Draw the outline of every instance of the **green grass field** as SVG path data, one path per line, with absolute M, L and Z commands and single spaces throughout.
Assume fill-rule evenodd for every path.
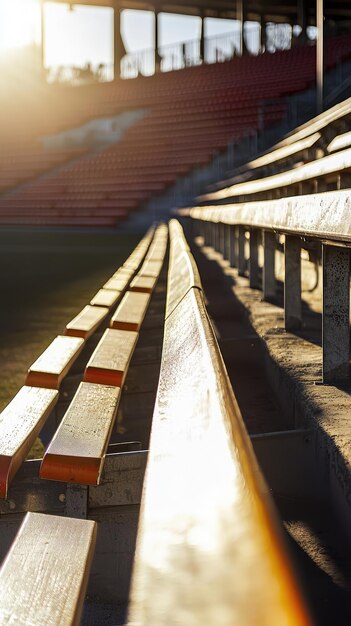
M 0 231 L 0 359 L 1 365 L 0 390 L 0 411 L 5 406 L 23 384 L 27 369 L 58 333 L 62 332 L 67 322 L 72 319 L 126 258 L 138 241 L 139 237 L 113 233 L 35 232 Z

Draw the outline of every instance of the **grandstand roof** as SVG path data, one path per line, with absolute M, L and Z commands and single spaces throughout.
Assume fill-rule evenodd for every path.
M 143 0 L 70 0 L 70 4 L 79 4 L 112 7 L 146 10 L 152 10 L 192 15 L 199 15 L 203 14 L 208 17 L 236 18 L 236 0 L 154 0 L 150 2 Z M 266 21 L 283 22 L 297 21 L 297 10 L 298 0 L 244 0 L 247 20 L 258 20 L 262 13 Z M 336 20 L 351 19 L 351 3 L 347 0 L 324 0 L 324 13 L 327 18 Z M 308 6 L 309 24 L 315 24 L 315 0 L 305 0 Z M 67 3 L 67 0 L 57 0 L 55 1 Z

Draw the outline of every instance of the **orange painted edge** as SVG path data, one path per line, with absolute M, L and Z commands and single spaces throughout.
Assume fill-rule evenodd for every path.
M 94 329 L 92 329 L 85 331 L 81 329 L 72 327 L 73 328 L 70 328 L 66 327 L 64 333 L 65 336 L 77 337 L 81 338 L 86 339 L 94 332 Z
M 55 454 L 50 454 L 49 452 L 45 454 L 41 464 L 39 474 L 41 479 L 61 481 L 71 483 L 95 485 L 99 483 L 103 459 L 104 457 L 93 458 L 85 457 L 78 457 Z
M 86 382 L 109 385 L 118 387 L 122 387 L 125 373 L 117 370 L 113 370 L 105 368 L 101 368 L 90 366 L 88 365 L 85 370 L 83 379 L 85 383 Z
M 141 321 L 140 323 L 136 323 L 126 322 L 118 320 L 114 320 L 112 319 L 110 323 L 110 328 L 115 329 L 131 331 L 139 332 L 141 325 Z
M 29 370 L 26 377 L 25 385 L 50 389 L 58 389 L 61 381 L 60 375 L 49 373 L 41 372 L 34 370 Z

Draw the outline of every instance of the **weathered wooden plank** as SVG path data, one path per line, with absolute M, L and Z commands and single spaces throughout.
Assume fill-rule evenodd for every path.
M 107 329 L 91 357 L 86 367 L 84 375 L 84 381 L 89 382 L 122 387 L 128 368 L 138 337 L 138 332 L 123 330 Z
M 109 289 L 122 292 L 126 289 L 134 273 L 134 270 L 129 270 L 126 272 L 119 272 L 112 276 L 103 286 L 104 289 Z
M 106 307 L 110 309 L 115 305 L 119 298 L 121 294 L 120 290 L 106 289 L 102 287 L 92 299 L 89 303 L 93 306 Z
M 78 315 L 67 324 L 65 331 L 65 335 L 70 336 L 80 337 L 86 340 L 92 335 L 107 315 L 110 310 L 106 307 L 102 307 L 86 305 Z
M 177 220 L 172 220 L 170 223 L 171 243 L 168 282 L 166 310 L 166 316 L 168 316 L 191 288 L 194 287 L 201 289 L 201 281 L 199 273 L 194 260 L 187 246 L 182 228 Z
M 130 285 L 130 291 L 145 293 L 151 294 L 155 287 L 157 280 L 157 278 L 149 276 L 143 276 L 137 275 L 132 281 Z
M 233 224 L 259 228 L 304 236 L 313 236 L 321 238 L 347 242 L 351 242 L 351 223 L 349 218 L 351 206 L 350 190 L 346 190 L 286 198 L 275 200 L 232 204 L 220 206 L 196 207 L 190 210 L 190 216 L 195 219 L 201 219 L 228 224 Z
M 110 324 L 111 328 L 124 330 L 139 331 L 147 310 L 150 300 L 150 294 L 146 293 L 134 292 L 128 291 L 123 298 L 111 320 Z
M 202 626 L 204 622 L 218 626 L 237 624 L 248 626 L 306 626 L 310 620 L 287 560 L 283 535 L 269 495 L 256 462 L 204 304 L 202 291 L 192 287 L 166 320 L 160 380 L 153 419 L 149 456 L 143 493 L 128 624 L 164 626 L 165 616 L 173 624 L 188 624 Z
M 84 382 L 79 387 L 57 431 L 44 456 L 40 471 L 41 478 L 75 483 L 95 485 L 99 484 L 104 460 L 110 436 L 117 413 L 121 388 Z
M 92 521 L 74 519 L 28 512 L 15 541 L 0 571 L 0 623 L 22 626 L 78 626 L 80 620 L 96 539 L 96 523 Z
M 339 152 L 322 158 L 281 173 L 255 180 L 236 184 L 212 193 L 206 194 L 199 199 L 202 201 L 213 201 L 245 195 L 250 195 L 293 185 L 320 177 L 347 171 L 351 170 L 351 148 Z
M 84 345 L 84 341 L 82 338 L 65 336 L 57 336 L 48 347 L 33 364 L 29 369 L 26 378 L 26 385 L 37 387 L 42 387 L 52 389 L 58 389 L 62 380 L 67 374 L 72 365 L 79 355 Z
M 58 391 L 51 389 L 23 386 L 0 415 L 0 498 L 6 498 L 9 485 L 32 446 L 46 419 L 54 407 L 58 399 Z
M 150 276 L 156 278 L 158 278 L 160 274 L 163 265 L 163 261 L 149 259 L 144 262 L 144 263 L 140 270 L 138 275 L 141 276 Z

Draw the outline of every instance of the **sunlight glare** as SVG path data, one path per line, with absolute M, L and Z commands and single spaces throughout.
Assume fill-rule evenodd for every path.
M 0 52 L 29 45 L 40 41 L 40 8 L 38 0 L 0 0 Z

